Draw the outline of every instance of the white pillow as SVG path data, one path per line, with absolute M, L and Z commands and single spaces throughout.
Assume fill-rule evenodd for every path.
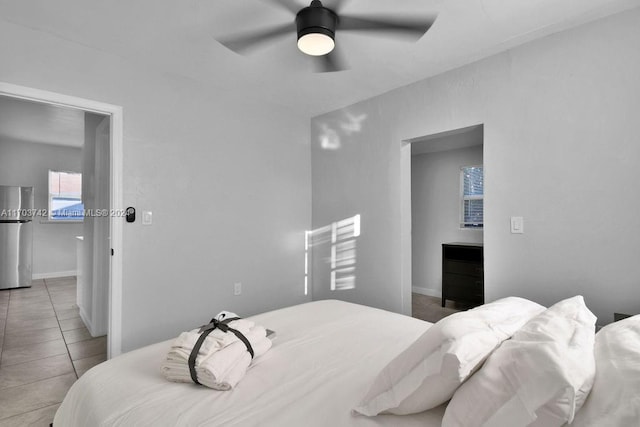
M 488 427 L 521 426 L 558 427 L 573 420 L 574 414 L 584 402 L 592 386 L 595 374 L 594 342 L 596 318 L 587 308 L 581 295 L 557 303 L 531 320 L 493 352 L 479 371 L 457 390 L 446 409 L 442 424 L 443 427 L 470 427 L 479 426 Z
M 525 299 L 514 297 L 509 297 L 463 312 L 456 313 L 443 319 L 434 325 L 386 366 L 378 375 L 367 394 L 354 411 L 364 415 L 373 416 L 380 413 L 405 414 L 418 413 L 437 406 L 449 400 L 455 391 L 483 362 L 490 353 L 534 316 L 545 310 L 543 306 Z
M 606 326 L 596 334 L 595 342 L 596 375 L 592 390 L 584 405 L 576 415 L 571 427 L 629 426 L 640 425 L 640 314 Z

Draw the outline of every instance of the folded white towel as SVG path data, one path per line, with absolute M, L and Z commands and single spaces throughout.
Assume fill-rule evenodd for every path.
M 196 372 L 200 383 L 214 389 L 221 390 L 228 390 L 232 388 L 241 380 L 253 360 L 244 343 L 237 338 L 232 332 L 224 334 L 235 338 L 225 337 L 221 340 L 216 337 L 208 344 L 209 337 L 220 330 L 215 330 L 207 337 L 202 347 L 208 346 L 206 352 L 199 351 L 196 361 Z M 173 345 L 161 367 L 161 371 L 168 380 L 176 382 L 192 382 L 188 365 L 188 359 L 199 333 L 195 330 L 183 334 L 174 341 Z M 253 321 L 240 326 L 245 330 L 240 330 L 250 343 L 254 352 L 254 359 L 263 354 L 271 348 L 272 342 L 266 336 L 266 330 L 260 326 L 254 326 L 247 330 L 244 328 Z M 235 323 L 241 321 L 233 321 L 229 325 L 237 329 Z M 193 342 L 191 348 L 187 347 L 189 342 Z M 195 341 L 191 338 L 196 335 Z
M 210 366 L 215 366 L 215 374 L 218 376 L 222 375 L 229 367 L 233 363 L 244 353 L 249 354 L 245 344 L 236 338 L 236 340 L 223 348 L 212 348 L 205 354 L 199 352 L 195 362 L 197 366 L 206 362 Z M 167 361 L 182 364 L 188 368 L 188 361 L 192 349 L 185 347 L 177 347 L 173 346 L 169 351 L 166 357 Z M 243 334 L 252 346 L 258 343 L 262 338 L 266 337 L 266 329 L 260 326 L 255 326 Z M 235 336 L 232 332 L 226 334 Z
M 218 350 L 238 340 L 235 334 L 231 333 L 226 333 L 219 329 L 215 329 L 208 335 L 198 353 L 200 357 Z M 190 354 L 200 336 L 199 328 L 187 332 L 183 332 L 176 338 L 172 344 L 172 349 L 183 349 Z M 256 323 L 243 319 L 229 322 L 228 326 L 237 330 L 246 336 Z
M 251 345 L 254 351 L 254 359 L 245 349 L 235 359 L 235 363 L 231 363 L 225 371 L 221 372 L 220 365 L 216 364 L 213 358 L 196 366 L 196 372 L 200 383 L 216 390 L 228 390 L 236 386 L 239 381 L 244 377 L 253 360 L 267 352 L 272 347 L 272 342 L 268 338 L 264 337 Z M 219 360 L 223 359 L 233 362 L 234 358 L 228 358 L 223 354 L 229 350 L 234 346 L 244 345 L 241 343 L 235 343 L 230 346 L 216 353 L 220 356 Z

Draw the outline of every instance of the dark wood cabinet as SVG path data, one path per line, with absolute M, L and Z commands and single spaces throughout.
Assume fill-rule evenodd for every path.
M 455 242 L 442 244 L 442 305 L 444 308 L 446 300 L 452 300 L 461 302 L 474 306 L 484 304 L 483 243 L 472 243 Z

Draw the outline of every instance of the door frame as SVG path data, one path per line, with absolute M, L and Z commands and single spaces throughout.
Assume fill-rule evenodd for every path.
M 463 125 L 427 133 L 421 136 L 400 140 L 400 220 L 401 278 L 402 313 L 411 316 L 412 306 L 413 279 L 412 274 L 412 167 L 412 144 L 419 143 L 433 139 L 469 131 L 480 128 L 482 133 L 483 159 L 483 165 L 486 159 L 485 152 L 485 122 Z
M 124 212 L 123 199 L 123 108 L 120 106 L 43 90 L 7 83 L 0 81 L 0 96 L 19 99 L 80 110 L 110 116 L 110 206 L 111 212 Z M 111 358 L 122 353 L 122 270 L 123 258 L 122 254 L 123 240 L 123 218 L 117 215 L 110 215 L 111 247 L 113 251 L 110 264 L 109 297 L 109 310 L 107 349 L 107 357 Z

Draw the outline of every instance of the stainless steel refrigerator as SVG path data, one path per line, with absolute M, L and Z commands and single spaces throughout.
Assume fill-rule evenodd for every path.
M 32 222 L 34 201 L 33 192 L 33 187 L 0 186 L 0 290 L 23 287 L 30 287 L 32 282 L 32 256 L 33 226 Z

